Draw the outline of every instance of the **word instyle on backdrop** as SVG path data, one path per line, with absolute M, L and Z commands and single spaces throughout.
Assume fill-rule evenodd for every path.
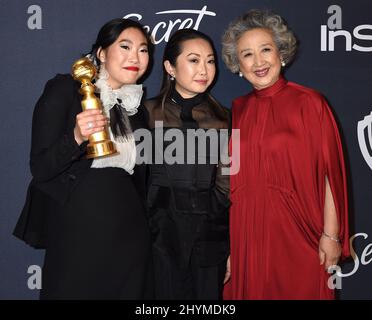
M 371 46 L 362 46 L 355 43 L 353 45 L 354 39 L 372 41 L 372 30 L 372 25 L 368 24 L 359 25 L 355 27 L 352 33 L 346 30 L 342 30 L 342 10 L 340 6 L 336 5 L 332 5 L 328 7 L 327 13 L 332 15 L 328 18 L 327 25 L 321 25 L 321 51 L 335 51 L 335 37 L 344 37 L 345 41 L 345 51 L 351 51 L 353 50 L 363 52 L 372 52 L 372 43 L 371 41 Z M 370 34 L 365 34 L 368 29 Z

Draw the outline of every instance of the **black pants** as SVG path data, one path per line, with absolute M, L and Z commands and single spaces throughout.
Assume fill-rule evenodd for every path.
M 165 254 L 156 248 L 153 248 L 153 253 L 155 273 L 155 297 L 159 300 L 191 300 L 195 299 L 200 300 L 217 300 L 222 299 L 223 281 L 226 269 L 226 260 L 217 265 L 205 267 L 199 266 L 197 256 L 192 252 L 189 264 L 181 266 L 175 258 Z
M 87 299 L 140 300 L 153 298 L 151 281 L 152 271 L 151 240 L 142 200 L 136 190 L 131 176 L 121 169 L 115 168 L 90 169 L 90 170 L 71 195 L 70 200 L 63 206 L 56 208 L 49 216 L 47 246 L 44 265 L 42 283 L 43 288 L 40 293 L 40 299 Z

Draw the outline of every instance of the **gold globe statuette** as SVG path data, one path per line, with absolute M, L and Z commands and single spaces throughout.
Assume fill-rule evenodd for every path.
M 81 103 L 83 110 L 100 109 L 102 110 L 102 105 L 100 99 L 95 96 L 95 87 L 91 82 L 96 75 L 97 70 L 93 63 L 88 58 L 84 57 L 77 60 L 72 67 L 72 74 L 73 78 L 81 83 L 81 87 L 79 93 L 83 95 Z M 98 158 L 112 155 L 117 153 L 114 143 L 109 139 L 110 138 L 106 127 L 103 131 L 97 132 L 90 135 L 87 147 L 87 158 Z

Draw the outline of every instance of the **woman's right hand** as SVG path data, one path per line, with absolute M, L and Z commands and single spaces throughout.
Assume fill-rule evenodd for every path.
M 108 118 L 104 115 L 102 110 L 96 109 L 86 110 L 80 113 L 76 117 L 76 122 L 74 130 L 74 136 L 76 141 L 79 145 L 84 142 L 88 140 L 90 135 L 97 132 L 105 130 L 103 129 L 108 123 Z

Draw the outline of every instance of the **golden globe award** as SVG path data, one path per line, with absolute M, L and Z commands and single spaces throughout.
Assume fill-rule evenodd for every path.
M 93 63 L 87 58 L 85 57 L 77 60 L 72 67 L 72 74 L 73 78 L 81 83 L 81 87 L 79 93 L 83 95 L 83 98 L 81 102 L 83 111 L 93 109 L 102 109 L 101 101 L 94 95 L 95 87 L 91 82 L 96 75 L 97 70 Z M 109 135 L 106 128 L 102 131 L 94 133 L 89 137 L 89 142 L 87 146 L 87 158 L 95 158 L 108 156 L 117 153 L 113 142 L 109 139 Z

